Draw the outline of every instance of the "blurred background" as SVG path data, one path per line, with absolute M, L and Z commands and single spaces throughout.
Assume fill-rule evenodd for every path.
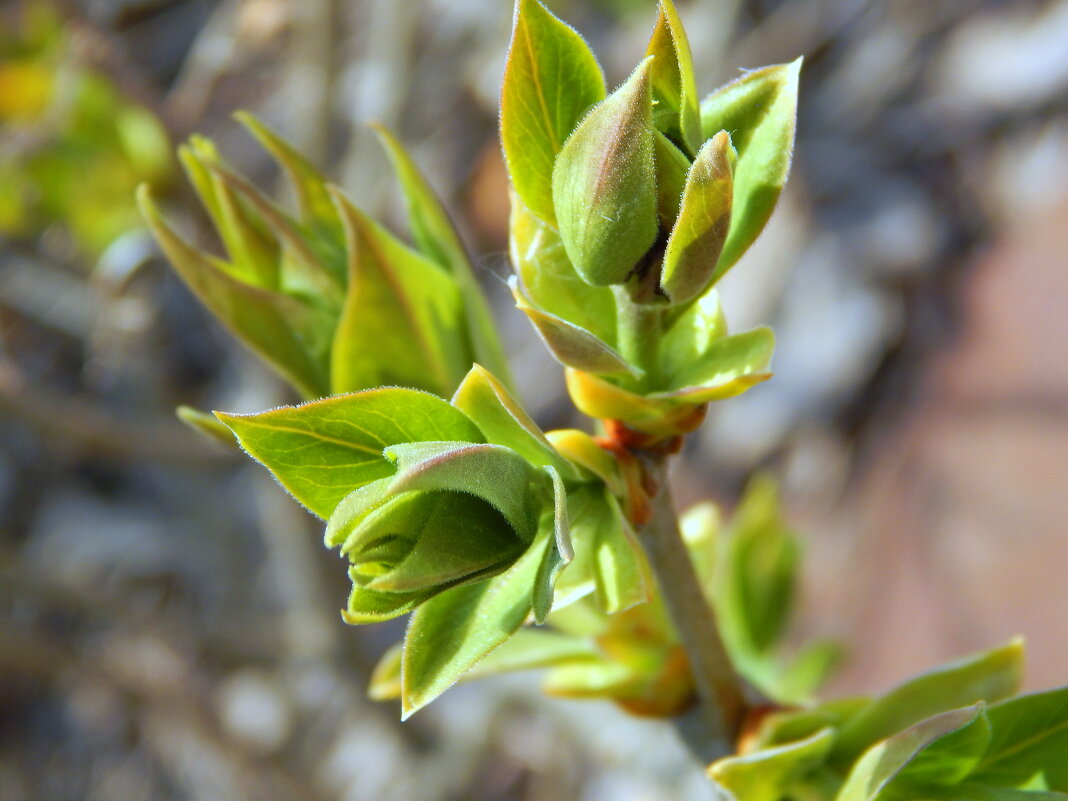
M 516 312 L 506 291 L 506 180 L 496 139 L 496 103 L 512 14 L 509 0 L 109 0 L 0 2 L 0 799 L 324 799 L 534 799 L 612 801 L 714 798 L 667 725 L 629 718 L 607 704 L 549 701 L 538 695 L 536 677 L 520 676 L 459 687 L 402 726 L 396 706 L 365 700 L 367 676 L 400 624 L 353 630 L 340 624 L 345 574 L 320 544 L 320 528 L 253 465 L 183 427 L 172 414 L 176 404 L 249 412 L 292 400 L 278 382 L 211 321 L 161 259 L 133 207 L 133 188 L 148 180 L 185 234 L 209 244 L 212 235 L 173 157 L 173 147 L 195 131 L 215 139 L 226 158 L 265 187 L 279 182 L 269 160 L 230 117 L 249 108 L 297 144 L 368 211 L 394 222 L 401 206 L 387 166 L 366 124 L 377 119 L 398 133 L 456 213 L 512 350 L 525 400 L 544 427 L 573 424 L 559 372 Z M 780 477 L 790 516 L 808 544 L 799 632 L 841 638 L 849 654 L 829 692 L 871 692 L 926 666 L 1024 633 L 1030 641 L 1029 689 L 1068 683 L 1068 581 L 1068 184 L 1068 2 L 1064 0 L 678 0 L 705 93 L 747 69 L 806 56 L 793 176 L 764 238 L 721 285 L 733 329 L 771 322 L 779 339 L 774 380 L 716 408 L 675 474 L 682 502 L 711 496 L 729 509 L 755 469 Z M 654 18 L 654 0 L 552 0 L 548 5 L 587 35 L 615 86 L 643 52 Z

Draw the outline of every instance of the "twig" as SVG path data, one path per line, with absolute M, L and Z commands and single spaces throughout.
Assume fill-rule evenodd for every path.
M 699 707 L 695 714 L 679 722 L 680 732 L 695 755 L 706 761 L 731 753 L 747 707 L 744 691 L 727 654 L 713 612 L 703 591 L 680 533 L 670 491 L 662 480 L 661 489 L 654 500 L 652 517 L 647 524 L 638 529 L 638 536 L 649 558 L 663 598 L 690 663 L 699 700 Z

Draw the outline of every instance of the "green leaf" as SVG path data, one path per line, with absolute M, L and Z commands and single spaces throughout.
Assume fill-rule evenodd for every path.
M 232 263 L 233 274 L 250 284 L 271 290 L 277 290 L 279 282 L 278 269 L 279 254 L 277 244 L 266 232 L 261 220 L 255 219 L 221 175 L 214 172 L 208 165 L 221 163 L 213 143 L 200 137 L 193 137 L 188 147 L 180 147 L 178 152 L 180 160 L 213 222 Z
M 533 496 L 532 485 L 543 481 L 544 476 L 513 450 L 499 445 L 463 442 L 434 441 L 399 443 L 384 449 L 385 456 L 397 464 L 397 472 L 388 489 L 389 494 L 413 491 L 442 490 L 472 494 L 493 506 L 504 516 L 519 538 L 527 542 L 532 540 L 538 527 L 539 508 Z
M 758 748 L 767 748 L 807 738 L 825 728 L 831 727 L 838 729 L 872 703 L 868 697 L 846 697 L 822 702 L 800 709 L 791 709 L 775 712 L 763 719 L 755 743 Z
M 923 799 L 912 796 L 908 801 L 1068 801 L 1068 793 L 1034 790 L 1016 790 L 1000 787 L 985 786 L 977 783 L 966 782 L 949 788 L 937 787 L 924 787 L 919 792 Z
M 200 252 L 180 237 L 166 224 L 152 200 L 146 185 L 138 189 L 138 202 L 142 213 L 167 257 L 192 292 L 236 336 L 248 345 L 281 375 L 308 398 L 328 392 L 327 368 L 315 355 L 321 350 L 317 343 L 332 326 L 331 321 L 312 308 L 292 298 L 247 284 L 232 276 L 217 260 Z
M 788 796 L 791 785 L 823 764 L 834 740 L 833 729 L 825 728 L 806 739 L 740 756 L 727 757 L 712 764 L 708 772 L 710 777 L 733 794 L 735 798 L 747 801 L 778 801 Z
M 176 415 L 185 424 L 204 435 L 217 442 L 221 442 L 233 449 L 235 445 L 233 434 L 227 426 L 222 423 L 213 415 L 185 405 L 181 405 L 176 408 Z
M 1034 775 L 1042 773 L 1047 789 L 1068 792 L 1068 687 L 1008 699 L 993 705 L 987 710 L 993 733 L 991 746 L 983 757 L 971 779 L 977 782 L 1000 786 L 1021 786 Z
M 384 126 L 372 125 L 386 149 L 401 185 L 406 203 L 412 236 L 419 250 L 430 259 L 449 271 L 458 285 L 463 302 L 465 327 L 475 359 L 497 375 L 507 384 L 511 383 L 507 360 L 490 309 L 474 275 L 468 255 L 457 231 L 444 207 L 410 156 L 397 139 Z
M 423 603 L 411 617 L 406 637 L 402 671 L 402 708 L 404 719 L 432 701 L 457 681 L 484 657 L 514 634 L 532 612 L 532 591 L 547 540 L 551 534 L 546 530 L 540 534 L 512 567 L 498 576 L 448 590 Z
M 570 136 L 557 157 L 552 174 L 552 190 L 557 222 L 566 253 L 580 276 L 591 285 L 621 284 L 653 244 L 658 234 L 658 217 L 649 73 L 651 59 L 645 59 L 625 83 L 591 111 Z
M 580 478 L 578 470 L 560 455 L 518 402 L 492 373 L 476 363 L 470 370 L 451 400 L 451 404 L 465 413 L 479 428 L 487 441 L 511 448 L 534 466 L 552 466 L 566 478 L 573 480 Z
M 312 231 L 316 239 L 326 243 L 336 243 L 335 249 L 339 250 L 343 239 L 341 222 L 330 196 L 323 176 L 296 149 L 250 113 L 241 111 L 233 115 L 249 132 L 282 166 L 295 192 L 302 223 Z M 343 260 L 333 274 L 336 279 L 344 281 Z M 339 264 L 336 258 L 327 260 L 327 265 Z
M 578 595 L 577 586 L 592 579 L 598 605 L 607 613 L 612 614 L 650 600 L 652 583 L 651 573 L 644 554 L 627 525 L 616 500 L 602 487 L 589 486 L 573 491 L 569 499 L 571 512 L 571 531 L 575 549 L 575 558 L 561 580 L 561 593 Z
M 353 565 L 352 579 L 360 589 L 380 593 L 410 593 L 431 590 L 439 591 L 449 586 L 504 569 L 525 549 L 499 511 L 475 496 L 461 492 L 406 492 L 368 509 L 360 504 L 350 504 L 348 498 L 340 504 L 329 521 L 336 537 L 345 536 L 342 552 Z M 362 495 L 366 486 L 349 496 Z
M 770 217 L 789 172 L 794 139 L 799 74 L 801 63 L 800 59 L 789 64 L 772 66 L 750 72 L 709 95 L 700 105 L 704 136 L 709 137 L 721 130 L 726 130 L 738 152 L 738 159 L 734 172 L 734 198 L 730 230 L 711 281 L 715 282 L 733 266 L 761 232 Z
M 672 0 L 659 0 L 657 21 L 646 54 L 655 57 L 650 77 L 653 96 L 656 106 L 654 121 L 657 128 L 692 153 L 697 151 L 703 139 L 696 84 L 689 42 Z
M 675 224 L 680 212 L 681 202 L 691 164 L 690 159 L 673 143 L 657 129 L 654 133 L 654 151 L 657 191 L 657 208 L 661 227 L 669 232 Z
M 546 437 L 556 451 L 563 455 L 570 464 L 577 465 L 604 482 L 610 493 L 621 496 L 627 491 L 618 463 L 612 455 L 598 444 L 587 432 L 576 429 L 564 429 L 547 432 Z
M 219 163 L 212 162 L 208 165 L 213 176 L 229 189 L 239 194 L 259 216 L 282 245 L 280 269 L 278 278 L 279 289 L 290 295 L 312 297 L 321 305 L 334 313 L 340 307 L 344 291 L 344 278 L 337 276 L 345 261 L 344 254 L 329 246 L 314 247 L 315 242 L 324 243 L 323 239 L 309 236 L 300 226 L 248 181 Z
M 562 318 L 537 308 L 526 298 L 514 276 L 509 283 L 515 299 L 517 308 L 526 314 L 552 355 L 563 365 L 595 374 L 640 376 L 643 372 L 628 362 L 613 348 L 590 332 Z
M 700 295 L 710 280 L 725 242 L 731 217 L 733 183 L 729 154 L 730 139 L 726 132 L 720 132 L 706 142 L 689 171 L 677 221 L 671 232 L 663 259 L 663 268 L 660 285 L 673 303 L 682 304 Z
M 786 702 L 800 703 L 809 700 L 827 681 L 843 660 L 843 646 L 838 641 L 818 640 L 807 644 L 786 664 L 780 668 L 775 678 L 775 696 Z
M 463 682 L 500 674 L 567 664 L 579 664 L 599 658 L 596 650 L 587 639 L 540 629 L 520 628 L 515 634 L 486 656 L 459 679 Z M 372 700 L 383 701 L 401 697 L 401 667 L 403 648 L 400 643 L 385 653 L 372 673 L 368 694 Z
M 462 321 L 462 302 L 456 284 L 442 268 L 408 248 L 356 208 L 339 191 L 334 194 L 344 223 L 350 261 L 349 288 L 333 345 L 331 368 L 332 392 L 342 392 L 389 384 L 417 387 L 450 396 L 472 364 Z
M 1018 686 L 1022 669 L 1022 641 L 1014 640 L 1007 645 L 953 662 L 911 679 L 884 695 L 846 724 L 839 733 L 832 759 L 836 765 L 847 765 L 872 744 L 936 713 L 982 700 L 992 703 L 1013 694 Z
M 551 478 L 553 486 L 553 497 L 552 522 L 553 536 L 549 538 L 536 578 L 533 594 L 533 605 L 534 619 L 537 624 L 542 624 L 552 609 L 556 582 L 561 570 L 574 559 L 574 549 L 571 537 L 567 498 L 562 478 L 557 470 L 551 466 L 547 466 L 545 470 Z
M 722 337 L 711 343 L 697 361 L 687 366 L 680 365 L 680 372 L 668 376 L 669 391 L 653 393 L 648 397 L 676 397 L 698 402 L 706 395 L 710 401 L 740 383 L 749 386 L 770 377 L 767 372 L 774 348 L 774 334 L 770 328 L 762 326 L 743 333 Z
M 964 776 L 989 742 L 989 727 L 984 714 L 984 705 L 980 703 L 973 706 L 948 711 L 922 721 L 874 746 L 866 752 L 854 766 L 837 796 L 835 801 L 872 801 L 895 798 L 894 785 L 901 787 L 909 777 L 938 780 L 943 785 L 954 784 Z M 911 793 L 906 798 L 916 798 Z
M 611 288 L 591 286 L 580 277 L 569 260 L 557 230 L 541 221 L 525 207 L 513 191 L 511 195 L 511 211 L 509 227 L 509 250 L 510 260 L 520 280 L 524 294 L 540 309 L 563 319 L 591 333 L 597 338 L 610 345 L 616 341 L 616 302 Z
M 233 415 L 216 412 L 216 416 L 233 431 L 241 445 L 250 455 L 268 468 L 288 491 L 317 516 L 327 519 L 341 500 L 352 491 L 372 481 L 394 475 L 395 467 L 382 455 L 385 447 L 398 443 L 443 440 L 481 442 L 481 432 L 461 411 L 429 393 L 402 388 L 382 388 L 249 415 Z
M 502 144 L 512 186 L 532 212 L 549 223 L 555 222 L 551 177 L 557 154 L 588 108 L 605 98 L 604 78 L 596 59 L 580 35 L 545 9 L 538 0 L 516 0 L 512 35 L 502 86 L 500 124 Z
M 781 515 L 776 484 L 769 477 L 759 477 L 749 487 L 724 543 L 726 552 L 721 560 L 719 605 L 725 616 L 730 617 L 737 636 L 744 640 L 744 649 L 759 654 L 766 654 L 777 644 L 785 630 L 793 605 L 799 550 L 797 539 L 786 527 Z
M 727 323 L 720 304 L 718 292 L 710 288 L 697 301 L 687 306 L 683 312 L 672 321 L 662 341 L 660 351 L 660 362 L 663 373 L 669 376 L 684 375 L 693 369 L 694 365 L 704 363 L 705 357 L 713 344 L 727 335 Z

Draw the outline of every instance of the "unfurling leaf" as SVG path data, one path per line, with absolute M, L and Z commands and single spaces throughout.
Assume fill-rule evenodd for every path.
M 604 78 L 596 59 L 580 35 L 553 15 L 537 0 L 517 0 L 502 90 L 500 123 L 502 144 L 512 185 L 524 204 L 537 216 L 550 223 L 555 223 L 552 182 L 553 164 L 564 143 L 588 108 L 605 97 Z
M 710 283 L 715 282 L 733 266 L 754 241 L 768 221 L 788 176 L 794 143 L 798 85 L 801 63 L 800 59 L 792 63 L 767 67 L 750 72 L 709 95 L 701 104 L 701 116 L 704 135 L 709 138 L 719 131 L 727 130 L 738 153 L 738 161 L 734 171 L 734 197 L 730 230 Z
M 653 118 L 657 128 L 692 154 L 697 151 L 703 138 L 698 104 L 696 83 L 689 42 L 672 0 L 660 0 L 657 21 L 647 49 L 647 55 L 655 56 L 651 73 L 651 85 L 656 108 Z
M 465 248 L 448 214 L 427 181 L 403 146 L 388 130 L 379 125 L 373 125 L 374 129 L 385 147 L 401 185 L 406 203 L 412 237 L 421 253 L 450 272 L 458 287 L 463 305 L 465 329 L 470 343 L 474 360 L 484 365 L 506 384 L 510 383 L 507 359 L 496 331 L 496 326 L 488 305 L 475 277 Z
M 703 292 L 712 276 L 726 239 L 730 222 L 733 187 L 730 154 L 730 136 L 722 130 L 704 144 L 689 171 L 678 217 L 672 230 L 665 250 L 660 286 L 672 303 L 679 304 L 689 301 Z
M 842 727 L 836 742 L 831 761 L 840 765 L 847 764 L 872 744 L 902 729 L 937 713 L 981 701 L 995 702 L 1017 691 L 1022 671 L 1023 642 L 1016 640 L 1004 646 L 951 663 L 927 672 L 900 685 L 880 698 Z
M 397 388 L 380 388 L 250 415 L 234 415 L 217 412 L 216 416 L 230 428 L 249 455 L 261 462 L 294 497 L 320 518 L 328 519 L 340 501 L 354 490 L 377 479 L 386 478 L 394 474 L 394 466 L 382 456 L 385 448 L 398 443 L 437 441 L 483 442 L 481 431 L 463 413 L 436 396 L 416 390 Z
M 338 191 L 334 195 L 345 226 L 350 265 L 348 292 L 333 344 L 331 367 L 332 392 L 347 392 L 380 385 L 401 385 L 430 390 L 444 395 L 451 394 L 472 364 L 465 334 L 461 327 L 463 303 L 456 285 L 444 269 L 412 250 L 367 217 Z
M 592 285 L 621 284 L 656 240 L 658 229 L 657 202 L 649 73 L 652 59 L 645 59 L 628 80 L 586 116 L 564 145 L 553 168 L 552 187 L 557 223 L 567 255 L 581 277 Z
M 590 332 L 560 317 L 537 308 L 525 297 L 514 276 L 510 283 L 516 303 L 516 307 L 526 315 L 553 356 L 565 366 L 596 374 L 641 376 L 642 371 L 629 363 L 613 348 Z

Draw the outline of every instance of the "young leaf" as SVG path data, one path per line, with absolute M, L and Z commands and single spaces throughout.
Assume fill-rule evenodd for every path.
M 616 341 L 616 302 L 610 287 L 593 287 L 580 277 L 568 258 L 557 230 L 542 222 L 526 208 L 513 191 L 509 228 L 509 256 L 523 291 L 533 305 L 588 331 L 602 341 L 610 345 Z
M 537 624 L 542 624 L 552 609 L 556 582 L 559 572 L 574 559 L 574 548 L 572 543 L 566 493 L 560 474 L 552 466 L 545 467 L 552 480 L 554 497 L 552 517 L 553 525 L 553 535 L 547 542 L 542 561 L 539 566 L 533 592 L 533 605 L 534 619 Z
M 406 203 L 412 236 L 419 250 L 452 274 L 459 288 L 463 303 L 465 328 L 472 347 L 474 359 L 488 368 L 507 384 L 511 382 L 507 361 L 490 309 L 474 275 L 466 250 L 444 207 L 408 153 L 391 133 L 381 125 L 371 125 L 386 149 L 401 185 Z
M 621 474 L 617 461 L 586 432 L 576 429 L 551 430 L 545 435 L 554 449 L 564 456 L 567 461 L 583 468 L 602 480 L 613 495 L 622 496 L 626 493 L 626 486 Z
M 696 84 L 689 42 L 672 0 L 660 0 L 658 7 L 658 18 L 646 53 L 655 57 L 651 74 L 651 85 L 656 108 L 654 119 L 657 128 L 687 149 L 691 154 L 697 151 L 703 139 Z
M 672 229 L 663 259 L 663 267 L 660 284 L 672 303 L 679 304 L 689 301 L 703 292 L 715 269 L 718 258 L 723 248 L 730 222 L 733 187 L 729 153 L 730 137 L 722 130 L 704 144 L 689 172 L 677 221 Z
M 214 416 L 210 414 L 186 405 L 180 405 L 175 410 L 178 418 L 184 423 L 195 430 L 217 442 L 221 442 L 231 448 L 236 446 L 232 432 Z
M 152 200 L 146 185 L 138 190 L 138 202 L 142 213 L 174 268 L 193 292 L 236 336 L 247 344 L 305 396 L 315 397 L 328 392 L 327 368 L 313 355 L 320 350 L 316 344 L 333 325 L 315 310 L 294 299 L 250 285 L 236 279 L 213 259 L 194 248 L 179 236 L 166 224 Z
M 733 266 L 761 232 L 770 217 L 789 172 L 794 139 L 800 59 L 790 64 L 772 66 L 750 72 L 709 95 L 701 104 L 702 129 L 707 138 L 722 130 L 726 130 L 738 152 L 738 160 L 734 172 L 734 198 L 730 229 L 711 281 L 715 282 Z
M 456 285 L 442 268 L 409 249 L 358 210 L 339 192 L 334 193 L 345 227 L 350 262 L 348 291 L 334 341 L 331 360 L 332 391 L 336 393 L 392 384 L 427 389 L 447 396 L 453 392 L 472 363 L 462 324 L 462 304 Z
M 451 404 L 467 414 L 481 430 L 487 441 L 506 446 L 518 453 L 532 465 L 541 466 L 552 466 L 567 478 L 575 480 L 581 477 L 577 469 L 558 453 L 550 442 L 518 402 L 493 374 L 477 363 L 470 370 L 451 400 Z
M 973 706 L 941 713 L 892 736 L 868 750 L 853 767 L 837 796 L 835 801 L 875 801 L 892 798 L 892 784 L 906 780 L 906 773 L 925 751 L 946 738 L 954 737 L 954 747 L 943 752 L 945 759 L 931 758 L 916 766 L 918 775 L 928 779 L 941 778 L 940 784 L 954 784 L 968 765 L 978 758 L 989 739 L 989 728 L 983 713 L 984 705 L 980 703 Z
M 382 388 L 249 415 L 233 415 L 216 412 L 216 416 L 232 430 L 244 449 L 273 473 L 280 483 L 314 514 L 326 520 L 341 500 L 357 488 L 372 481 L 394 475 L 395 467 L 382 455 L 385 447 L 398 443 L 443 440 L 482 442 L 481 432 L 462 412 L 430 393 L 400 388 Z
M 343 241 L 342 226 L 323 177 L 305 158 L 302 154 L 253 115 L 244 111 L 235 113 L 235 117 L 248 131 L 282 166 L 295 192 L 302 223 L 310 229 L 318 240 L 339 243 Z M 344 272 L 339 270 L 334 277 L 344 280 Z
M 669 375 L 667 383 L 669 388 L 663 395 L 691 398 L 701 395 L 729 391 L 733 383 L 750 376 L 759 376 L 761 381 L 768 379 L 767 371 L 774 349 L 774 334 L 770 328 L 763 326 L 749 331 L 717 339 L 691 364 L 682 366 L 678 373 Z
M 557 155 L 587 109 L 605 98 L 604 78 L 596 59 L 580 35 L 553 15 L 537 0 L 516 0 L 513 28 L 502 87 L 500 123 L 502 145 L 512 185 L 526 206 L 547 223 L 555 223 L 551 177 Z
M 546 530 L 540 534 L 512 567 L 498 576 L 448 590 L 423 603 L 411 617 L 406 637 L 402 671 L 402 708 L 404 719 L 432 701 L 451 686 L 484 657 L 516 632 L 533 610 L 531 592 L 550 532 Z
M 658 220 L 649 72 L 652 59 L 645 59 L 625 83 L 591 111 L 567 140 L 556 160 L 552 174 L 552 190 L 557 222 L 566 253 L 582 279 L 596 286 L 622 283 L 635 265 L 654 243 L 658 232 Z
M 732 793 L 735 798 L 747 801 L 777 801 L 788 796 L 791 785 L 823 764 L 834 740 L 834 731 L 829 728 L 825 728 L 805 739 L 739 756 L 733 756 L 718 760 L 708 770 L 709 776 L 720 785 Z
M 525 313 L 551 354 L 563 365 L 587 372 L 606 375 L 629 375 L 636 378 L 643 372 L 629 363 L 613 348 L 590 332 L 562 318 L 544 311 L 531 304 L 524 295 L 513 275 L 509 283 L 518 309 Z
M 1011 695 L 1018 686 L 1022 669 L 1022 641 L 1014 640 L 1007 645 L 942 666 L 903 683 L 880 698 L 842 727 L 836 742 L 832 760 L 836 765 L 847 765 L 872 744 L 936 713 L 982 700 L 993 702 Z
M 361 591 L 402 594 L 425 591 L 440 591 L 450 586 L 503 569 L 512 563 L 525 547 L 499 511 L 475 496 L 462 492 L 408 492 L 396 495 L 361 516 L 335 525 L 336 514 L 348 512 L 346 502 L 341 503 L 331 522 L 338 534 L 347 534 L 342 552 L 353 564 L 352 579 Z
M 651 596 L 652 576 L 645 555 L 629 530 L 617 502 L 606 489 L 591 486 L 574 491 L 570 499 L 572 511 L 571 529 L 576 551 L 575 558 L 564 577 L 570 582 L 572 572 L 576 581 L 591 575 L 598 605 L 604 612 L 614 614 L 649 600 Z
M 1004 787 L 1021 786 L 1034 775 L 1041 774 L 1048 790 L 1068 791 L 1068 687 L 1012 698 L 990 706 L 987 712 L 992 729 L 992 742 L 970 779 L 976 782 Z
M 254 221 L 226 181 L 207 165 L 219 163 L 219 157 L 212 143 L 200 137 L 192 137 L 189 146 L 180 147 L 178 153 L 179 159 L 210 216 L 229 256 L 235 275 L 250 284 L 271 290 L 278 289 L 278 266 L 279 256 L 277 244 L 267 236 L 260 221 Z
M 683 312 L 670 321 L 670 325 L 662 340 L 660 351 L 660 362 L 663 373 L 668 376 L 683 375 L 696 364 L 703 363 L 710 347 L 717 341 L 727 335 L 727 323 L 720 304 L 718 293 L 712 288 L 703 293 L 697 301 L 685 307 Z
M 654 155 L 656 175 L 657 207 L 661 227 L 669 232 L 675 224 L 680 212 L 681 202 L 691 164 L 690 159 L 680 151 L 678 147 L 657 129 L 654 133 Z
M 531 485 L 545 477 L 513 450 L 499 445 L 463 442 L 436 441 L 399 443 L 384 449 L 385 456 L 396 463 L 397 472 L 387 490 L 391 494 L 414 491 L 441 490 L 471 494 L 496 508 L 511 525 L 517 537 L 528 543 L 533 538 L 538 526 L 538 509 L 532 496 Z

